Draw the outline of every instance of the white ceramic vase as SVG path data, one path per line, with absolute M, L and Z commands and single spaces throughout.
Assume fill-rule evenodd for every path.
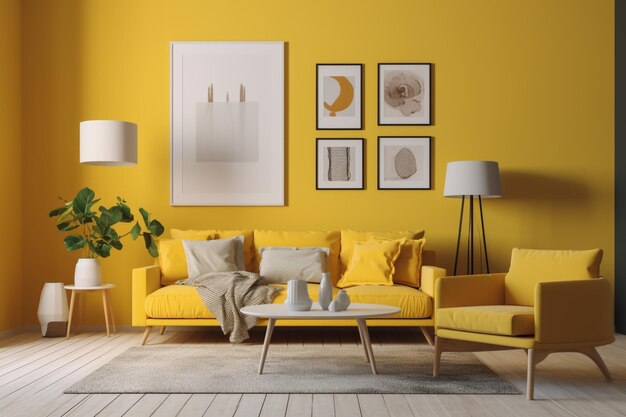
M 101 266 L 97 258 L 80 258 L 76 263 L 74 279 L 74 285 L 77 287 L 94 287 L 101 286 L 102 282 Z
M 333 312 L 338 312 L 347 310 L 347 309 L 351 303 L 349 296 L 345 290 L 340 290 L 337 295 L 336 299 L 330 303 L 329 310 Z
M 68 320 L 68 309 L 66 292 L 63 283 L 45 283 L 43 287 L 37 312 L 42 334 L 45 337 L 53 337 L 64 336 L 66 332 Z
M 320 283 L 320 286 L 318 294 L 318 302 L 322 310 L 328 310 L 330 304 L 332 300 L 332 291 L 333 287 L 332 282 L 330 277 L 330 273 L 322 273 L 322 279 Z
M 289 310 L 296 311 L 306 311 L 310 310 L 312 303 L 308 293 L 307 282 L 303 280 L 294 279 L 288 281 L 288 290 L 287 297 L 285 304 Z

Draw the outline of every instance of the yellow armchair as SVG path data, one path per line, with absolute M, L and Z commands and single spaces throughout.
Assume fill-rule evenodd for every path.
M 611 375 L 595 347 L 614 342 L 612 291 L 609 283 L 606 279 L 598 277 L 602 251 L 546 251 L 513 249 L 509 273 L 452 277 L 445 277 L 437 280 L 435 290 L 435 325 L 436 333 L 433 375 L 439 376 L 441 353 L 455 351 L 480 351 L 523 348 L 528 354 L 527 389 L 527 399 L 534 399 L 534 367 L 553 352 L 580 352 L 592 359 L 608 380 Z

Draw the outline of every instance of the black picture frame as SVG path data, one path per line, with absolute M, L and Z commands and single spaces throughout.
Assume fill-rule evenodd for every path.
M 363 106 L 363 64 L 355 63 L 321 63 L 316 65 L 316 130 L 362 130 L 364 117 Z M 337 119 L 333 120 L 329 117 L 325 117 L 323 96 L 320 91 L 323 87 L 323 83 L 320 82 L 320 78 L 334 69 L 337 74 L 349 74 L 352 70 L 352 75 L 358 78 L 358 91 L 354 94 L 355 112 L 354 117 L 346 117 L 345 120 Z M 344 122 L 343 126 L 337 120 Z M 357 85 L 352 87 L 356 89 Z
M 377 190 L 432 190 L 432 136 L 378 136 L 377 153 Z M 403 178 L 411 172 L 411 157 L 415 165 L 416 172 Z M 393 157 L 395 165 L 392 170 L 387 167 Z M 398 165 L 402 166 L 403 173 L 398 173 Z M 402 152 L 403 156 L 399 162 L 398 156 Z M 424 166 L 423 171 L 419 171 L 419 166 Z M 384 149 L 385 145 L 390 149 Z
M 365 138 L 316 138 L 316 170 L 315 174 L 316 182 L 316 190 L 365 190 Z M 354 147 L 354 151 L 350 155 L 353 159 L 347 161 L 347 172 L 350 179 L 342 181 L 330 179 L 330 167 L 331 161 L 326 162 L 322 155 L 326 149 L 333 147 L 342 147 L 340 148 Z M 323 179 L 326 174 L 327 179 Z
M 377 93 L 378 101 L 378 106 L 377 113 L 379 126 L 401 126 L 432 125 L 433 118 L 432 99 L 432 63 L 378 63 L 378 89 Z M 421 90 L 420 94 L 414 97 L 421 97 L 420 101 L 415 99 L 410 103 L 393 107 L 385 101 L 385 80 L 381 78 L 384 71 L 401 71 L 404 70 L 413 75 L 413 82 L 418 82 L 421 86 Z M 416 115 L 406 115 L 405 112 L 409 112 L 418 104 L 422 110 Z M 385 110 L 398 114 L 392 115 L 384 115 Z

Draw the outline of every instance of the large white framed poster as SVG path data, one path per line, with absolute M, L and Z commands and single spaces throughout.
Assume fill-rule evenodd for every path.
M 284 42 L 171 42 L 171 206 L 284 206 Z

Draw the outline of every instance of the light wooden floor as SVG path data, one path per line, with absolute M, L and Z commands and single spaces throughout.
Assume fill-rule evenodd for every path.
M 304 416 L 319 417 L 360 417 L 483 416 L 493 417 L 552 416 L 626 416 L 626 336 L 617 335 L 617 343 L 599 349 L 615 379 L 610 383 L 606 382 L 590 360 L 578 354 L 554 354 L 539 365 L 536 386 L 536 401 L 527 401 L 524 396 L 432 395 L 274 394 L 205 394 L 201 395 L 175 394 L 118 395 L 114 394 L 84 395 L 63 394 L 64 389 L 90 373 L 140 340 L 140 333 L 126 332 L 107 337 L 104 333 L 83 333 L 66 340 L 62 338 L 43 339 L 38 333 L 31 332 L 0 339 L 0 416 L 167 416 L 274 417 Z M 328 344 L 354 347 L 357 342 L 356 329 L 276 328 L 273 343 L 292 344 Z M 519 350 L 476 354 L 483 362 L 524 391 L 526 362 L 525 354 Z M 200 331 L 166 332 L 162 337 L 155 333 L 148 344 L 228 343 L 216 328 Z M 410 329 L 374 329 L 372 333 L 373 343 L 387 345 L 425 343 L 418 330 Z M 264 329 L 255 329 L 250 343 L 259 344 L 259 353 Z

